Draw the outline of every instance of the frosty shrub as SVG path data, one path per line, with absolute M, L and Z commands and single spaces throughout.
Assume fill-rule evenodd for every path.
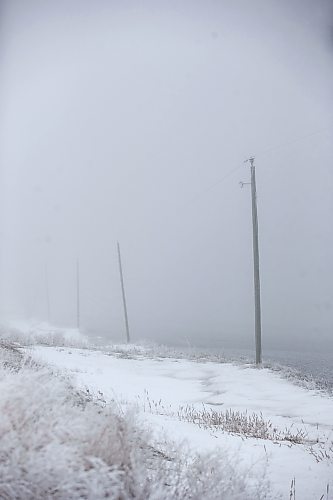
M 43 345 L 65 347 L 72 347 L 83 348 L 88 346 L 88 339 L 76 329 L 64 329 L 50 325 L 47 323 L 34 322 L 24 323 L 16 322 L 0 326 L 0 337 L 1 339 L 17 343 L 26 346 L 38 344 Z
M 52 372 L 47 368 L 23 360 L 13 346 L 3 343 L 0 348 L 0 498 L 5 500 L 86 499 L 97 500 L 105 498 L 121 500 L 130 499 L 150 500 L 173 499 L 233 499 L 238 500 L 266 498 L 266 484 L 243 470 L 225 455 L 195 456 L 167 445 L 163 451 L 157 447 L 135 419 L 135 414 L 122 415 L 117 408 L 95 400 L 89 395 L 74 389 L 70 379 Z

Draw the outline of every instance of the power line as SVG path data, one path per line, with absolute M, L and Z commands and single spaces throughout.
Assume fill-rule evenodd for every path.
M 222 177 L 202 190 L 198 192 L 183 205 L 182 208 L 184 208 L 214 189 L 216 186 L 220 184 L 234 173 L 243 167 L 243 163 L 235 168 L 229 171 Z
M 307 139 L 311 137 L 333 129 L 333 125 L 320 129 L 303 135 L 296 138 L 262 150 L 256 153 L 256 157 L 266 154 L 270 152 L 279 150 L 292 145 L 296 143 Z M 222 177 L 213 183 L 202 190 L 198 192 L 181 207 L 184 208 L 214 189 L 218 185 L 228 178 L 235 172 L 242 168 L 242 164 L 229 171 Z
M 331 125 L 331 126 L 308 133 L 299 137 L 279 144 L 280 145 L 273 146 L 258 152 L 255 157 L 266 154 L 270 152 L 279 150 L 309 138 L 322 133 L 330 130 L 333 129 L 333 125 Z

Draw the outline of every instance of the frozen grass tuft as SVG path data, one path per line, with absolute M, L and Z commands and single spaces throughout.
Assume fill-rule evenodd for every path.
M 317 463 L 324 461 L 333 462 L 333 442 L 331 437 L 328 437 L 325 442 L 321 443 L 317 443 L 317 445 L 315 446 L 311 446 L 309 452 L 310 450 L 311 455 L 313 455 L 316 460 Z
M 274 426 L 270 420 L 264 418 L 262 414 L 242 412 L 229 409 L 222 411 L 216 410 L 203 404 L 201 408 L 196 407 L 192 405 L 180 406 L 177 412 L 172 409 L 171 405 L 165 406 L 162 402 L 162 400 L 156 401 L 150 398 L 146 390 L 142 402 L 143 410 L 153 414 L 162 415 L 166 415 L 172 417 L 176 417 L 181 421 L 185 421 L 194 424 L 203 429 L 218 430 L 246 437 L 269 440 L 277 442 L 285 441 L 294 444 L 304 444 L 309 442 L 307 438 L 307 432 L 302 429 L 294 429 L 293 426 L 281 430 Z
M 92 399 L 90 395 L 74 390 L 70 379 L 53 373 L 49 369 L 24 360 L 12 345 L 3 343 L 0 350 L 0 498 L 33 500 L 50 499 L 97 499 L 107 498 L 120 500 L 131 499 L 169 500 L 174 499 L 211 499 L 240 500 L 270 498 L 266 482 L 244 470 L 225 454 L 204 456 L 194 455 L 168 446 L 166 450 L 161 451 L 151 440 L 148 432 L 139 427 L 135 414 L 123 415 L 117 407 L 106 405 Z
M 204 428 L 211 429 L 217 429 L 231 433 L 238 434 L 243 436 L 274 441 L 287 441 L 294 444 L 302 444 L 306 442 L 307 436 L 306 432 L 301 429 L 296 429 L 295 431 L 291 428 L 287 428 L 283 431 L 273 426 L 272 421 L 264 419 L 262 414 L 235 411 L 231 409 L 222 411 L 215 410 L 204 406 L 201 410 L 189 405 L 179 409 L 178 414 L 179 419 L 194 423 Z

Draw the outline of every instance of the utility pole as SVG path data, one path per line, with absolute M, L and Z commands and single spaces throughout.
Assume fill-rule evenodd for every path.
M 48 270 L 47 264 L 45 262 L 45 286 L 46 296 L 47 314 L 47 319 L 49 325 L 50 323 L 50 304 L 49 289 Z
M 254 287 L 255 309 L 255 335 L 256 357 L 256 364 L 260 365 L 262 361 L 261 329 L 261 311 L 260 288 L 260 279 L 259 256 L 258 224 L 257 205 L 256 182 L 254 159 L 254 157 L 250 157 L 246 162 L 250 162 L 251 179 L 251 183 L 240 183 L 242 188 L 244 184 L 251 184 L 252 210 L 253 240 L 254 279 Z
M 126 333 L 126 338 L 128 344 L 130 341 L 129 326 L 127 309 L 125 292 L 123 274 L 121 257 L 120 246 L 118 241 L 117 244 L 118 256 L 119 268 L 121 285 L 122 293 L 123 304 L 125 321 Z
M 76 268 L 76 282 L 77 302 L 77 328 L 79 331 L 80 327 L 80 274 L 79 263 L 79 259 L 77 259 Z

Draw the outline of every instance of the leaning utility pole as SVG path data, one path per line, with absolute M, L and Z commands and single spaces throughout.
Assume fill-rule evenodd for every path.
M 255 307 L 255 334 L 256 356 L 256 364 L 260 365 L 262 361 L 261 329 L 261 312 L 260 289 L 259 257 L 258 227 L 257 202 L 255 169 L 254 162 L 254 157 L 250 157 L 246 162 L 250 161 L 251 179 L 251 186 L 252 208 L 253 239 L 253 248 L 254 270 L 254 285 Z M 241 183 L 242 186 L 247 183 Z
M 76 282 L 77 302 L 77 328 L 79 331 L 80 327 L 80 279 L 79 270 L 80 272 L 79 265 L 79 259 L 77 259 L 76 268 Z
M 123 304 L 125 321 L 126 333 L 126 338 L 128 344 L 130 341 L 129 326 L 127 309 L 125 292 L 123 276 L 122 265 L 120 247 L 119 242 L 117 242 L 119 268 L 122 293 Z
M 45 288 L 46 296 L 47 314 L 47 319 L 49 325 L 50 323 L 50 303 L 49 288 L 48 269 L 46 262 L 45 265 Z

